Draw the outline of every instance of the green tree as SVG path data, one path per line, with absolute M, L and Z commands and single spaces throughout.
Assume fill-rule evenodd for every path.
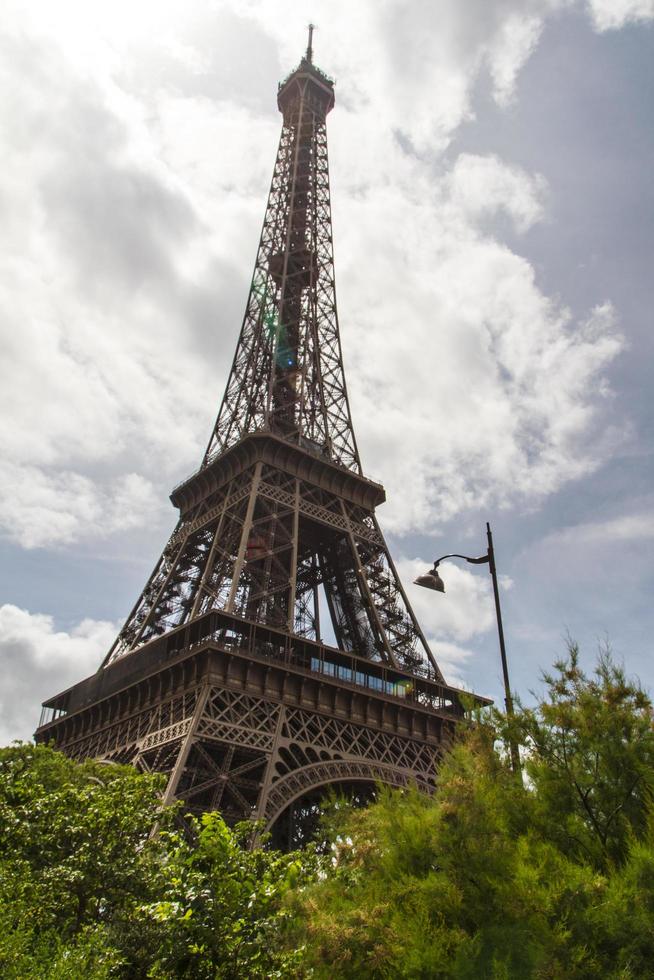
M 230 831 L 218 814 L 207 814 L 199 822 L 187 816 L 184 832 L 175 824 L 179 807 L 161 808 L 162 777 L 143 775 L 131 768 L 92 762 L 78 764 L 46 746 L 17 745 L 0 751 L 0 975 L 11 980 L 70 980 L 93 978 L 249 978 L 299 975 L 301 952 L 287 949 L 281 938 L 289 916 L 284 902 L 287 891 L 312 875 L 316 860 L 311 854 L 289 855 L 246 847 L 255 828 L 249 823 Z
M 646 830 L 654 780 L 654 736 L 651 701 L 639 684 L 627 680 L 624 670 L 613 662 L 608 649 L 601 652 L 594 676 L 588 677 L 579 666 L 579 651 L 576 644 L 569 643 L 568 657 L 555 664 L 555 673 L 544 675 L 548 694 L 534 709 L 522 711 L 518 723 L 528 750 L 527 773 L 535 789 L 541 830 L 558 844 L 565 853 L 587 860 L 600 869 L 608 869 L 623 862 L 633 837 L 640 838 Z
M 59 954 L 67 964 L 84 957 L 95 964 L 93 975 L 103 976 L 119 957 L 110 941 L 101 937 L 125 931 L 138 905 L 156 893 L 161 846 L 159 837 L 149 837 L 157 821 L 167 822 L 173 814 L 162 812 L 160 800 L 161 777 L 143 776 L 130 767 L 87 762 L 80 765 L 45 746 L 19 745 L 0 750 L 0 889 L 3 928 L 0 937 L 0 965 L 4 976 L 67 976 L 55 967 Z M 16 943 L 28 958 L 32 949 L 35 957 L 34 971 L 29 972 L 27 961 L 19 968 L 16 964 Z
M 290 888 L 300 886 L 312 877 L 319 862 L 312 852 L 285 854 L 250 845 L 255 828 L 252 823 L 240 823 L 231 831 L 217 813 L 210 813 L 194 824 L 198 836 L 192 849 L 180 835 L 173 839 L 160 900 L 140 910 L 155 927 L 158 948 L 149 976 L 156 978 L 187 978 L 195 980 L 286 977 L 300 975 L 303 950 L 287 946 L 285 937 L 290 915 L 284 901 Z M 259 833 L 258 844 L 266 843 Z
M 534 710 L 521 709 L 510 731 L 523 737 L 524 784 L 516 780 L 496 739 L 508 736 L 507 719 L 496 712 L 472 725 L 444 760 L 434 796 L 384 791 L 368 810 L 335 813 L 329 828 L 333 842 L 333 872 L 296 894 L 297 939 L 307 944 L 307 963 L 316 977 L 505 978 L 644 978 L 654 976 L 654 841 L 649 814 L 653 746 L 651 704 L 638 685 L 627 681 L 622 671 L 604 654 L 592 679 L 582 673 L 574 646 L 546 679 L 546 693 Z

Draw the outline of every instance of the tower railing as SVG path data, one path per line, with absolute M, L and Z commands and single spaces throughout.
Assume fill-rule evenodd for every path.
M 373 695 L 413 704 L 455 717 L 463 715 L 462 698 L 471 697 L 477 705 L 491 703 L 486 699 L 444 684 L 435 679 L 427 663 L 411 671 L 403 671 L 374 660 L 265 625 L 253 622 L 237 615 L 214 610 L 147 643 L 116 661 L 80 683 L 45 702 L 40 729 L 67 714 L 82 709 L 90 701 L 109 696 L 158 668 L 184 660 L 201 649 L 215 649 L 263 662 L 273 662 L 303 673 L 319 675 L 328 683 L 369 692 Z

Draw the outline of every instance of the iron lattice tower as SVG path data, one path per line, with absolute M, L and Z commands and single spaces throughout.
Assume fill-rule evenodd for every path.
M 245 316 L 221 407 L 200 469 L 170 494 L 180 520 L 121 632 L 96 674 L 46 702 L 37 741 L 49 740 L 74 757 L 106 757 L 169 774 L 166 798 L 181 797 L 196 811 L 220 808 L 228 819 L 258 816 L 293 833 L 289 807 L 309 808 L 324 785 L 417 782 L 429 789 L 435 778 L 439 753 L 462 711 L 459 692 L 447 686 L 409 604 L 374 513 L 385 498 L 383 486 L 364 477 L 352 425 L 343 368 L 335 294 L 326 120 L 334 104 L 334 82 L 312 64 L 311 31 L 306 55 L 277 91 L 283 126 Z

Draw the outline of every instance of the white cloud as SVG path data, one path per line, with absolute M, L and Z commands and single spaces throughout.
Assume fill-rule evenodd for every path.
M 402 558 L 396 562 L 397 570 L 406 590 L 411 604 L 426 633 L 442 642 L 466 643 L 476 636 L 493 628 L 495 620 L 488 566 L 480 566 L 475 573 L 451 561 L 445 561 L 439 567 L 439 573 L 444 582 L 446 590 L 444 594 L 428 590 L 413 584 L 416 577 L 429 569 L 434 559 L 428 561 L 418 558 L 410 559 Z
M 200 455 L 219 393 L 214 373 L 221 361 L 220 334 L 231 311 L 228 300 L 221 309 L 218 302 L 223 281 L 232 281 L 231 260 L 220 263 L 211 248 L 211 239 L 175 173 L 158 159 L 158 146 L 133 104 L 100 69 L 90 78 L 55 44 L 46 44 L 36 29 L 4 36 L 0 101 L 9 140 L 3 150 L 5 164 L 0 182 L 2 261 L 0 268 L 0 326 L 3 349 L 0 412 L 12 422 L 0 432 L 0 479 L 8 494 L 1 522 L 4 533 L 29 547 L 67 543 L 82 537 L 99 537 L 145 521 L 155 501 L 159 510 L 174 475 L 190 470 Z
M 0 316 L 4 353 L 0 409 L 13 420 L 2 432 L 3 479 L 13 493 L 4 533 L 28 546 L 67 543 L 144 521 L 155 496 L 163 505 L 170 482 L 196 465 L 213 421 L 241 319 L 280 122 L 274 111 L 274 78 L 296 62 L 305 34 L 306 10 L 290 0 L 141 5 L 68 2 L 13 5 L 0 60 L 0 102 L 7 133 L 0 184 Z M 475 505 L 521 501 L 529 506 L 600 464 L 611 450 L 602 409 L 608 389 L 602 377 L 622 345 L 609 304 L 598 308 L 580 325 L 541 292 L 530 264 L 503 245 L 491 223 L 502 212 L 524 233 L 545 214 L 544 180 L 494 156 L 460 155 L 448 170 L 442 154 L 463 122 L 472 119 L 474 86 L 490 77 L 497 102 L 508 103 L 547 18 L 568 0 L 476 2 L 352 4 L 316 0 L 318 62 L 337 76 L 337 109 L 330 120 L 339 303 L 355 423 L 366 468 L 384 477 L 390 494 L 384 524 L 397 532 L 426 527 Z M 397 474 L 412 472 L 411 485 Z
M 538 43 L 543 27 L 543 14 L 529 13 L 519 11 L 508 15 L 498 31 L 498 41 L 489 54 L 489 66 L 494 85 L 494 96 L 499 105 L 506 105 L 514 97 L 516 81 L 519 73 Z
M 315 0 L 311 12 L 319 27 L 313 42 L 321 65 L 328 65 L 349 105 L 363 97 L 380 128 L 390 125 L 402 131 L 420 153 L 443 149 L 462 122 L 473 117 L 472 94 L 475 83 L 490 74 L 494 96 L 501 105 L 511 101 L 519 73 L 537 43 L 546 18 L 570 4 L 571 0 L 505 0 L 489 3 L 485 0 L 442 0 L 436 5 L 427 0 L 388 0 L 384 4 L 363 3 L 354 6 L 346 0 Z M 306 36 L 306 11 L 293 0 L 240 0 L 235 7 L 276 40 L 283 63 L 292 64 L 298 58 L 298 39 Z
M 496 156 L 482 156 L 465 153 L 458 156 L 453 167 L 447 177 L 446 185 L 453 205 L 466 218 L 474 220 L 482 216 L 490 216 L 499 211 L 505 211 L 511 218 L 517 231 L 524 232 L 543 217 L 544 211 L 543 200 L 546 184 L 542 175 L 530 175 L 520 168 L 507 165 Z
M 593 645 L 604 632 L 618 643 L 626 644 L 629 654 L 642 659 L 645 678 L 648 670 L 649 629 L 647 617 L 651 609 L 651 556 L 654 537 L 654 502 L 651 496 L 621 499 L 620 505 L 596 518 L 552 530 L 528 544 L 514 560 L 515 577 L 520 581 L 521 603 L 513 606 L 513 629 L 528 643 L 546 643 L 550 650 L 563 647 L 561 638 L 566 630 L 584 645 Z
M 353 220 L 349 235 L 352 254 L 366 254 L 366 241 L 375 238 L 386 245 L 366 262 L 365 283 L 353 281 L 347 265 L 341 293 L 350 316 L 349 335 L 344 336 L 354 417 L 365 466 L 385 481 L 389 501 L 383 512 L 384 527 L 399 533 L 431 527 L 473 506 L 534 505 L 569 481 L 593 471 L 612 449 L 604 406 L 609 389 L 603 374 L 623 346 L 610 303 L 595 308 L 584 322 L 573 325 L 567 312 L 547 299 L 537 287 L 532 267 L 495 239 L 481 234 L 444 193 L 440 200 L 407 201 L 395 187 L 350 204 Z
M 163 517 L 163 501 L 150 482 L 137 473 L 122 474 L 103 485 L 77 473 L 63 470 L 49 471 L 35 467 L 0 463 L 0 492 L 4 502 L 0 519 L 0 528 L 10 540 L 28 549 L 68 544 L 79 539 L 100 538 L 117 531 L 159 522 Z
M 96 670 L 115 636 L 116 626 L 112 623 L 85 619 L 69 632 L 55 631 L 52 616 L 30 613 L 13 605 L 6 604 L 0 607 L 0 663 L 3 675 L 3 684 L 0 693 L 0 745 L 15 739 L 30 739 L 39 722 L 40 704 L 46 698 L 66 688 Z
M 630 23 L 643 22 L 654 19 L 654 0 L 586 0 L 586 4 L 596 29 L 601 32 L 608 30 L 621 28 Z
M 654 538 L 654 509 L 649 508 L 633 514 L 625 514 L 602 521 L 584 523 L 564 528 L 552 533 L 544 540 L 543 545 L 553 549 L 562 548 L 578 550 L 580 554 L 587 553 L 589 548 L 599 546 L 608 551 L 615 546 L 631 543 L 642 543 Z
M 469 689 L 469 683 L 466 677 L 466 669 L 470 660 L 474 660 L 474 652 L 458 644 L 429 638 L 430 647 L 447 683 L 455 687 Z

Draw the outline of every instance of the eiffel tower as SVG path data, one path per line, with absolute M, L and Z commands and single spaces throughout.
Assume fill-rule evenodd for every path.
M 283 124 L 245 316 L 220 410 L 200 469 L 172 491 L 180 520 L 111 650 L 95 674 L 45 702 L 36 741 L 48 741 L 74 758 L 97 757 L 167 774 L 166 802 L 180 797 L 192 812 L 220 809 L 227 820 L 260 818 L 288 846 L 299 842 L 327 786 L 363 795 L 378 782 L 398 787 L 413 783 L 429 791 L 436 779 L 439 756 L 463 713 L 461 692 L 447 685 L 411 608 L 374 513 L 386 497 L 382 486 L 363 475 L 352 424 L 343 368 L 335 294 L 326 122 L 334 103 L 334 82 L 313 64 L 311 27 L 308 48 L 298 67 L 279 86 L 277 100 Z

